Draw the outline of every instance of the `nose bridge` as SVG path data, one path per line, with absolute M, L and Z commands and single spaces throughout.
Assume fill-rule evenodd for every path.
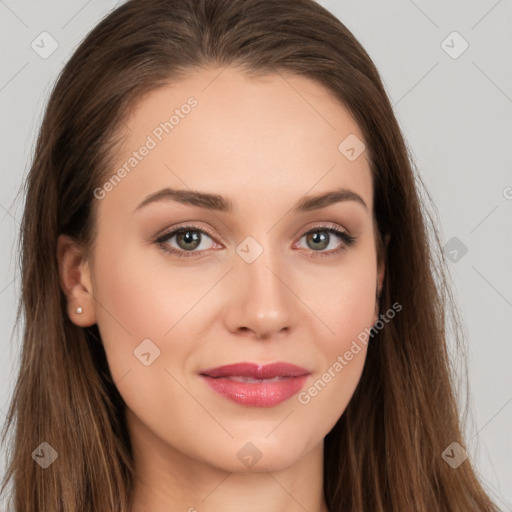
M 286 266 L 280 245 L 271 241 L 272 237 L 264 233 L 256 236 L 260 239 L 250 236 L 246 237 L 236 248 L 238 259 L 236 263 L 234 276 L 238 288 L 234 293 L 234 308 L 238 313 L 236 321 L 239 327 L 248 328 L 262 335 L 280 331 L 284 328 L 290 328 L 294 322 L 295 299 L 290 289 L 286 286 L 287 278 Z
M 281 247 L 277 244 L 272 242 L 271 238 L 268 234 L 258 235 L 259 241 L 251 236 L 246 237 L 242 243 L 237 247 L 237 253 L 241 261 L 238 262 L 239 272 L 246 277 L 241 277 L 253 291 L 252 297 L 262 296 L 267 300 L 272 300 L 275 295 L 283 295 L 283 278 L 281 269 L 285 268 L 281 252 Z

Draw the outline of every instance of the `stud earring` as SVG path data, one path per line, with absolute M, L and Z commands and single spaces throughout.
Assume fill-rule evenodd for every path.
M 83 311 L 82 307 L 78 307 L 76 310 L 77 315 L 78 314 L 81 314 Z

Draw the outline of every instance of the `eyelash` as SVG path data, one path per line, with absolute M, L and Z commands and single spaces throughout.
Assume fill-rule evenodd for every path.
M 204 228 L 200 228 L 192 225 L 185 225 L 179 227 L 160 236 L 154 241 L 164 252 L 184 258 L 196 258 L 201 257 L 200 251 L 188 251 L 178 250 L 167 245 L 164 242 L 176 235 L 189 231 L 199 232 L 207 235 L 214 240 L 214 235 Z M 304 233 L 299 240 L 308 234 L 323 231 L 333 233 L 339 237 L 343 242 L 339 248 L 331 251 L 311 251 L 313 258 L 333 256 L 347 250 L 355 244 L 357 238 L 338 228 L 331 226 L 320 225 L 315 226 Z

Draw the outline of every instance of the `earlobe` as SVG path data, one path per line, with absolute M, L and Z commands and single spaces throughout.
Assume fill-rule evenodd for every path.
M 80 284 L 77 284 L 72 290 L 68 298 L 67 308 L 69 317 L 72 322 L 81 327 L 88 327 L 93 325 L 96 323 L 96 319 L 93 296 Z
M 84 253 L 80 245 L 67 235 L 59 235 L 57 243 L 57 255 L 59 270 L 60 286 L 67 298 L 67 307 L 68 315 L 72 322 L 81 327 L 86 327 L 96 324 L 96 319 L 94 301 L 89 265 L 85 258 Z

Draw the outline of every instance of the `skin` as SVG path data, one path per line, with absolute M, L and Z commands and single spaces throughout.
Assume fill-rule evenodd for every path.
M 135 105 L 125 125 L 130 129 L 115 162 L 120 167 L 172 111 L 194 96 L 199 104 L 112 190 L 98 201 L 98 238 L 94 254 L 88 256 L 65 234 L 58 238 L 58 254 L 62 285 L 68 297 L 68 313 L 73 322 L 82 327 L 98 324 L 113 378 L 127 405 L 126 418 L 134 451 L 137 478 L 133 511 L 247 511 L 288 512 L 302 510 L 327 512 L 322 489 L 323 439 L 343 413 L 360 379 L 366 356 L 365 347 L 305 406 L 295 396 L 271 408 L 239 405 L 213 392 L 198 375 L 199 370 L 237 362 L 291 362 L 312 372 L 303 389 L 308 389 L 351 345 L 358 335 L 377 320 L 376 291 L 382 284 L 384 265 L 378 269 L 374 236 L 372 182 L 366 153 L 350 162 L 337 147 L 351 133 L 363 140 L 362 132 L 342 105 L 317 83 L 301 77 L 274 74 L 262 78 L 249 78 L 239 70 L 228 68 L 195 71 L 177 83 L 150 93 Z M 166 187 L 214 193 L 231 199 L 234 212 L 211 211 L 169 200 L 151 204 L 135 212 L 137 205 L 152 193 Z M 166 253 L 153 241 L 159 234 L 186 223 L 211 230 L 215 237 L 203 235 L 197 258 L 182 258 Z M 344 186 L 361 196 L 368 209 L 355 201 L 339 202 L 311 212 L 290 213 L 298 199 L 333 190 Z M 332 225 L 358 237 L 354 245 L 336 254 L 332 253 L 346 243 L 331 232 L 328 247 L 308 240 L 304 233 L 320 224 L 317 233 Z M 264 251 L 253 263 L 247 263 L 235 250 L 248 235 L 254 238 Z M 143 339 L 151 339 L 161 354 L 147 367 L 133 355 Z M 256 446 L 262 458 L 252 467 L 246 467 L 236 455 L 249 442 Z M 164 242 L 186 253 L 186 244 L 175 236 Z M 320 252 L 331 254 L 314 258 Z

